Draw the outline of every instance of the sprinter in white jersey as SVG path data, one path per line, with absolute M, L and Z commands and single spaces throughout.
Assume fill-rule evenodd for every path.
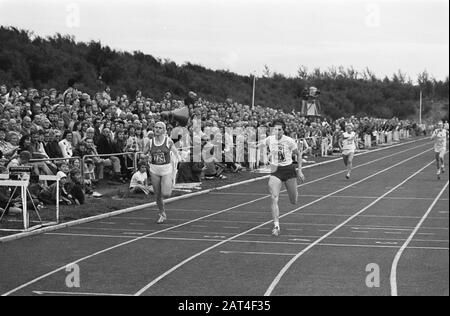
M 353 124 L 347 123 L 345 127 L 346 131 L 342 135 L 340 143 L 341 150 L 344 163 L 347 168 L 346 180 L 350 178 L 353 165 L 353 160 L 356 149 L 357 144 L 356 143 L 356 134 L 353 130 Z
M 295 205 L 298 199 L 297 184 L 297 178 L 303 182 L 305 178 L 302 172 L 302 156 L 298 149 L 295 140 L 284 135 L 285 123 L 281 120 L 275 120 L 272 125 L 273 127 L 273 135 L 268 137 L 258 145 L 260 148 L 269 147 L 269 159 L 271 170 L 271 174 L 268 185 L 271 196 L 271 209 L 274 226 L 271 234 L 277 237 L 280 233 L 279 212 L 278 202 L 281 189 L 284 182 L 291 203 Z M 296 169 L 291 156 L 296 155 L 298 163 L 298 169 Z
M 440 178 L 440 174 L 445 172 L 444 163 L 444 158 L 447 148 L 448 131 L 444 128 L 444 124 L 441 122 L 439 122 L 436 129 L 432 132 L 431 140 L 434 140 L 434 147 L 435 157 L 437 165 L 437 175 L 438 181 Z

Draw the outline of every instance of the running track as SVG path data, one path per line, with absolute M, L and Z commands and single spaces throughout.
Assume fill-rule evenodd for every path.
M 266 180 L 167 204 L 169 221 L 163 225 L 155 225 L 156 209 L 143 210 L 11 242 L 0 244 L 0 295 L 180 295 L 208 296 L 317 295 L 449 295 L 449 266 L 448 173 L 444 174 L 440 181 L 436 180 L 431 143 L 427 139 L 358 156 L 351 180 L 345 180 L 345 171 L 341 161 L 310 168 L 304 171 L 307 181 L 299 187 L 300 197 L 298 205 L 290 205 L 284 193 L 280 199 L 282 234 L 276 238 L 270 235 L 272 226 Z M 67 288 L 65 281 L 69 273 L 65 269 L 67 264 L 78 263 L 81 279 L 81 288 Z M 366 271 L 367 267 L 379 267 L 379 287 L 368 287 L 365 282 L 372 270 Z

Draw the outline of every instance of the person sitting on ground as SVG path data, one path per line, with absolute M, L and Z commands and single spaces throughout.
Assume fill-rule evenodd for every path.
M 75 168 L 70 171 L 70 178 L 66 186 L 67 186 L 67 190 L 72 197 L 76 205 L 84 204 L 85 202 L 85 192 L 83 186 L 83 181 L 81 172 L 79 169 Z
M 143 193 L 146 195 L 150 194 L 148 193 L 153 193 L 153 191 L 152 187 L 148 185 L 147 164 L 144 162 L 140 162 L 138 167 L 138 171 L 133 174 L 130 185 L 130 193 Z
M 61 204 L 67 205 L 71 205 L 76 202 L 71 195 L 67 191 L 65 187 L 67 183 L 67 176 L 64 172 L 60 171 L 56 174 L 59 179 L 59 190 L 60 198 L 59 200 Z M 56 205 L 57 197 L 57 186 L 58 188 L 57 181 L 49 186 L 44 187 L 41 191 L 38 196 L 39 200 L 45 204 L 50 205 Z

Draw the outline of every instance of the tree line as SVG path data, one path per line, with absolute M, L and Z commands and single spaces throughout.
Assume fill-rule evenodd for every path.
M 137 89 L 157 100 L 162 99 L 165 92 L 169 91 L 177 98 L 184 98 L 190 90 L 194 91 L 201 97 L 210 101 L 223 102 L 227 99 L 246 104 L 251 104 L 253 77 L 235 74 L 227 70 L 213 70 L 188 62 L 180 66 L 168 59 L 163 60 L 138 51 L 128 52 L 114 50 L 98 41 L 92 41 L 88 43 L 76 42 L 73 36 L 58 34 L 44 38 L 35 35 L 31 32 L 10 27 L 0 27 L 0 83 L 4 83 L 11 87 L 13 83 L 20 82 L 23 87 L 33 87 L 39 89 L 53 87 L 64 91 L 68 79 L 76 79 L 81 90 L 93 94 L 108 85 L 115 94 L 125 94 L 133 96 Z M 389 118 L 394 116 L 403 119 L 417 116 L 420 90 L 424 96 L 424 117 L 430 116 L 437 108 L 443 118 L 448 119 L 449 80 L 447 75 L 445 81 L 436 80 L 425 70 L 417 76 L 417 84 L 399 70 L 390 77 L 379 78 L 368 68 L 361 71 L 350 67 L 331 67 L 325 70 L 318 68 L 309 70 L 306 66 L 299 66 L 296 77 L 288 77 L 272 71 L 266 65 L 263 77 L 257 79 L 255 103 L 264 106 L 300 111 L 303 89 L 313 86 L 319 88 L 323 114 L 332 118 L 351 115 Z

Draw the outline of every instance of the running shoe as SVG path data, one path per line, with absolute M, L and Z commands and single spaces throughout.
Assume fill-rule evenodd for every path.
M 159 214 L 159 217 L 157 221 L 157 224 L 161 224 L 165 222 L 167 220 L 167 216 L 164 214 Z
M 350 174 L 347 174 L 346 177 L 347 180 L 350 179 Z
M 278 237 L 280 233 L 280 231 L 281 231 L 279 226 L 274 226 L 273 230 L 272 231 L 272 235 L 276 237 Z
M 441 173 L 444 174 L 445 173 L 445 169 L 443 165 L 441 168 Z
M 440 180 L 440 172 L 441 174 L 440 170 L 438 170 L 436 176 L 437 174 L 437 179 Z

